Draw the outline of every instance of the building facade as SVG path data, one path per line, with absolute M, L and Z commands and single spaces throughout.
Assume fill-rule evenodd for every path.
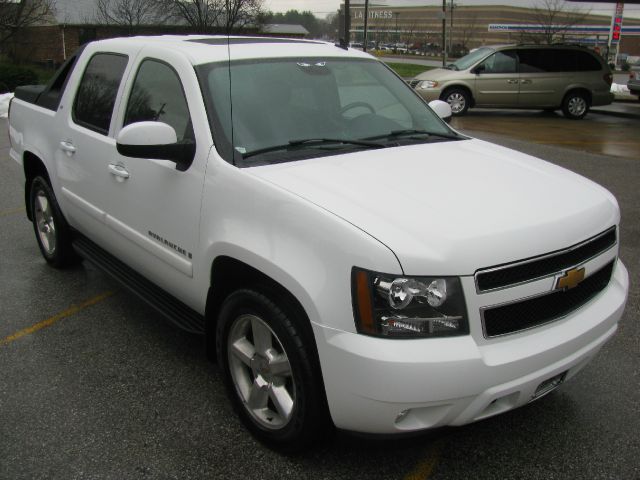
M 540 24 L 542 19 L 534 9 L 530 8 L 507 6 L 471 6 L 459 5 L 453 9 L 453 23 L 452 12 L 448 9 L 446 14 L 447 32 L 446 46 L 448 51 L 459 53 L 484 45 L 511 43 L 532 43 L 543 41 L 540 34 L 530 34 L 525 31 L 515 32 L 494 29 L 490 31 L 489 26 L 497 24 Z M 440 52 L 442 44 L 442 5 L 405 7 L 389 6 L 371 3 L 369 8 L 368 31 L 368 40 L 378 44 L 404 44 L 415 48 Z M 587 14 L 579 16 L 559 13 L 554 20 L 555 30 L 554 41 L 563 41 L 569 43 L 583 43 L 601 48 L 607 47 L 608 34 L 573 34 L 568 27 L 574 25 L 596 25 L 606 27 L 607 33 L 611 22 L 611 16 Z M 364 6 L 351 4 L 351 41 L 362 42 L 364 27 Z M 631 55 L 640 55 L 640 36 L 627 36 L 623 34 L 619 51 Z M 623 26 L 633 26 L 640 27 L 640 19 L 625 18 Z

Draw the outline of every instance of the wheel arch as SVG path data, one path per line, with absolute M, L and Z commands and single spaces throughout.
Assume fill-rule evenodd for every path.
M 448 93 L 450 91 L 454 89 L 460 89 L 465 91 L 469 95 L 470 101 L 470 108 L 475 106 L 475 100 L 472 89 L 470 86 L 463 83 L 455 83 L 453 84 L 449 84 L 444 87 L 440 96 L 440 100 L 444 100 L 444 98 Z
M 585 96 L 590 107 L 592 103 L 592 95 L 590 90 L 587 87 L 576 85 L 568 87 L 562 99 L 563 104 L 565 100 L 571 93 L 578 92 L 583 93 Z
M 24 190 L 25 200 L 25 205 L 27 216 L 29 220 L 33 219 L 30 203 L 30 192 L 32 180 L 38 175 L 42 176 L 51 184 L 49 173 L 43 160 L 37 155 L 29 151 L 25 151 L 23 157 L 23 165 L 25 180 L 25 186 Z
M 205 311 L 205 338 L 208 358 L 214 360 L 216 356 L 215 348 L 216 342 L 216 329 L 219 311 L 223 302 L 232 292 L 241 288 L 254 289 L 272 298 L 289 316 L 302 319 L 299 325 L 304 336 L 305 343 L 311 347 L 314 360 L 319 371 L 319 360 L 316 343 L 311 324 L 310 317 L 300 301 L 289 289 L 267 274 L 243 261 L 228 255 L 220 255 L 213 260 L 210 273 L 210 285 L 208 290 Z

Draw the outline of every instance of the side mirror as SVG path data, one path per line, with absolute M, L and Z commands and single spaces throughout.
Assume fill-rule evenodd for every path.
M 431 109 L 442 119 L 449 124 L 452 116 L 452 112 L 451 107 L 448 103 L 441 100 L 433 100 L 428 104 Z
M 470 72 L 477 75 L 482 73 L 485 72 L 486 68 L 487 67 L 483 64 L 481 64 L 474 68 L 474 69 Z
M 119 132 L 116 140 L 117 151 L 124 156 L 136 158 L 168 160 L 176 163 L 176 170 L 185 171 L 191 164 L 195 155 L 195 145 L 193 141 L 187 140 L 178 143 L 176 133 L 173 127 L 165 123 L 152 121 L 146 121 L 129 124 Z

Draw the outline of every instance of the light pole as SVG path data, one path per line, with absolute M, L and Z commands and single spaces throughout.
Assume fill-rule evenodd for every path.
M 368 35 L 368 18 L 369 0 L 365 0 L 364 13 L 365 16 L 364 21 L 364 25 L 363 46 L 363 51 L 365 52 L 367 51 Z
M 443 0 L 442 3 L 442 66 L 445 67 L 446 65 L 447 50 L 446 45 L 446 0 Z
M 400 12 L 394 12 L 395 18 L 396 42 L 395 40 L 394 49 L 394 53 L 397 53 L 398 44 L 399 42 L 398 23 L 398 19 Z

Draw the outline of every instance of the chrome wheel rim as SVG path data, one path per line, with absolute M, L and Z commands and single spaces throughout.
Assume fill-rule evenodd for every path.
M 53 255 L 56 248 L 56 231 L 51 204 L 49 200 L 43 191 L 38 191 L 35 198 L 34 207 L 34 216 L 40 242 L 47 255 Z
M 447 102 L 451 107 L 452 112 L 455 114 L 459 113 L 464 110 L 466 103 L 466 98 L 460 93 L 456 92 L 451 94 L 447 98 Z
M 587 106 L 585 99 L 581 97 L 571 97 L 568 103 L 568 110 L 572 116 L 580 116 L 584 114 L 586 110 Z
M 250 416 L 258 423 L 267 429 L 276 430 L 285 427 L 291 419 L 296 399 L 296 391 L 290 363 L 280 340 L 270 327 L 260 318 L 254 315 L 245 314 L 235 319 L 231 327 L 227 341 L 227 353 L 231 377 L 237 393 Z

